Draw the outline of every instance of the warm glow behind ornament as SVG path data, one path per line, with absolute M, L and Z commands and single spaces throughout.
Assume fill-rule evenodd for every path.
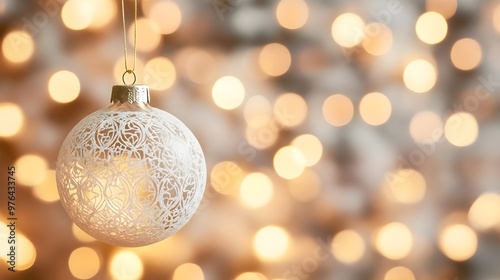
M 75 126 L 64 141 L 57 160 L 57 184 L 62 204 L 72 220 L 83 230 L 95 238 L 113 245 L 124 246 L 144 246 L 160 241 L 172 235 L 185 225 L 195 212 L 203 196 L 206 179 L 206 165 L 203 153 L 199 144 L 192 132 L 179 120 L 170 114 L 149 105 L 149 88 L 143 85 L 114 85 L 112 91 L 111 104 L 108 108 L 97 111 L 86 117 Z

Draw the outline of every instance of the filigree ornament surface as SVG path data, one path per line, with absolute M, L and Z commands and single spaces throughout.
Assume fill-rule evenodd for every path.
M 206 179 L 206 166 L 204 156 L 199 143 L 189 129 L 179 120 L 167 112 L 151 107 L 140 108 L 125 103 L 122 108 L 114 106 L 93 113 L 85 118 L 73 128 L 62 145 L 57 162 L 57 184 L 62 203 L 70 217 L 80 228 L 92 236 L 107 243 L 120 246 L 143 246 L 157 242 L 172 235 L 185 225 L 195 212 L 203 196 Z

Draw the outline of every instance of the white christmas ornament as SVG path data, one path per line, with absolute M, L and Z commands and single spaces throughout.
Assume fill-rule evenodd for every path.
M 206 165 L 203 153 L 199 144 L 192 132 L 179 120 L 170 114 L 149 105 L 149 88 L 143 85 L 114 85 L 112 91 L 111 104 L 108 108 L 97 111 L 86 117 L 75 126 L 64 141 L 57 160 L 57 184 L 62 204 L 72 220 L 83 230 L 97 239 L 113 245 L 124 246 L 144 246 L 160 241 L 172 235 L 185 225 L 195 212 L 203 196 L 206 180 Z

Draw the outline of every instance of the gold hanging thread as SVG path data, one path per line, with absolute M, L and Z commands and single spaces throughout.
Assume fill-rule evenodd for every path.
M 136 58 L 137 36 L 137 0 L 134 0 L 134 33 L 133 56 L 133 67 L 131 68 L 128 67 L 127 54 L 127 33 L 126 29 L 125 8 L 125 0 L 122 0 L 122 17 L 124 40 L 124 55 L 125 71 L 122 76 L 122 81 L 124 85 L 128 85 L 125 80 L 125 76 L 128 74 L 133 74 L 133 82 L 129 85 L 134 85 L 137 79 L 135 72 L 136 66 Z

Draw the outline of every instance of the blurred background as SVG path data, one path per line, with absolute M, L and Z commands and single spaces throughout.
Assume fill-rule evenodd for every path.
M 500 112 L 498 108 L 500 84 L 500 1 L 494 0 L 376 0 L 197 0 L 139 0 L 137 63 L 138 83 L 147 83 L 152 91 L 152 104 L 180 118 L 198 138 L 207 158 L 208 178 L 205 196 L 196 215 L 179 233 L 160 243 L 140 248 L 118 248 L 92 239 L 71 222 L 60 203 L 55 183 L 55 163 L 60 146 L 70 129 L 87 114 L 108 106 L 112 84 L 120 84 L 124 66 L 120 0 L 0 0 L 0 168 L 2 175 L 0 202 L 0 279 L 126 279 L 229 280 L 381 279 L 386 280 L 455 279 L 500 280 Z M 18 262 L 16 274 L 7 271 L 7 168 L 10 164 L 16 166 Z M 129 58 L 133 41 L 133 1 L 126 1 Z

